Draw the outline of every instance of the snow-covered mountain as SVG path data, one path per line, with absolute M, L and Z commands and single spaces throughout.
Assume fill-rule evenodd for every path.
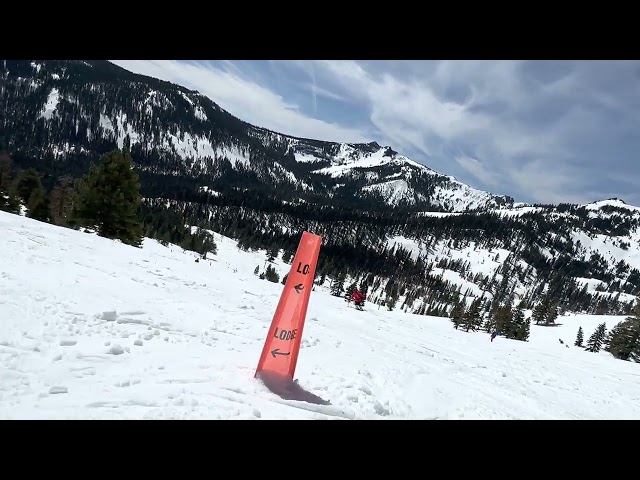
M 327 142 L 297 138 L 248 124 L 234 117 L 205 96 L 177 85 L 132 73 L 105 61 L 5 61 L 1 64 L 4 83 L 0 88 L 4 105 L 1 136 L 12 150 L 31 156 L 61 159 L 92 157 L 108 148 L 129 146 L 142 169 L 161 175 L 180 175 L 197 180 L 200 186 L 215 190 L 223 185 L 250 189 L 258 180 L 269 194 L 293 203 L 302 201 L 325 205 L 341 204 L 349 208 L 367 204 L 374 208 L 400 205 L 454 212 L 513 205 L 513 198 L 473 189 L 451 177 L 434 171 L 396 152 L 389 146 Z
M 385 202 L 391 205 L 397 205 L 404 202 L 412 205 L 427 202 L 440 208 L 445 211 L 455 212 L 493 208 L 513 204 L 513 200 L 506 196 L 499 196 L 472 188 L 450 176 L 443 175 L 396 152 L 389 146 L 382 147 L 375 142 L 366 145 L 341 143 L 331 145 L 329 154 L 325 154 L 322 148 L 306 144 L 299 140 L 293 140 L 292 145 L 295 157 L 298 162 L 324 165 L 329 161 L 329 165 L 313 170 L 312 173 L 331 176 L 345 182 L 355 179 L 360 180 L 365 184 L 359 188 L 361 192 L 374 192 L 382 196 Z M 424 178 L 433 189 L 424 189 L 419 186 Z

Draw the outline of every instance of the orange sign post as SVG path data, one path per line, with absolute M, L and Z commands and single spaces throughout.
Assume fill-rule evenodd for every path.
M 292 379 L 295 371 L 310 294 L 313 287 L 313 282 L 322 238 L 317 235 L 304 231 L 294 258 L 268 333 L 254 377 L 263 371 L 269 372 Z

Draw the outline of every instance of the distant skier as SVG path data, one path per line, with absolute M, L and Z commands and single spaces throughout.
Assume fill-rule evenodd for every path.
M 357 309 L 362 310 L 363 310 L 364 301 L 366 297 L 364 297 L 366 296 L 357 290 L 354 290 L 348 301 L 348 303 L 353 300 Z
M 494 331 L 491 336 L 491 342 L 493 342 L 493 341 L 496 337 L 498 335 L 497 331 Z

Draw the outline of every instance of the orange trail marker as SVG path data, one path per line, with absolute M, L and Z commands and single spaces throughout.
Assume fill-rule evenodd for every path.
M 270 327 L 254 377 L 263 371 L 293 380 L 298 357 L 310 294 L 313 287 L 313 283 L 322 237 L 305 231 L 302 236 L 292 264 Z

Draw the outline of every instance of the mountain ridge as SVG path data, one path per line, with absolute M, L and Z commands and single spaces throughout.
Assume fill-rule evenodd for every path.
M 28 101 L 35 96 L 39 100 L 38 115 L 30 115 L 33 123 L 44 121 L 49 130 L 58 128 L 72 117 L 76 136 L 85 128 L 87 139 L 75 138 L 76 147 L 89 149 L 98 141 L 106 140 L 122 148 L 125 144 L 131 147 L 134 157 L 143 153 L 132 149 L 140 144 L 148 154 L 147 144 L 154 144 L 162 153 L 172 153 L 183 161 L 203 164 L 214 163 L 220 159 L 229 160 L 233 169 L 240 163 L 259 173 L 260 177 L 280 175 L 279 169 L 290 181 L 281 180 L 276 185 L 286 184 L 332 196 L 339 190 L 344 190 L 342 197 L 357 196 L 379 204 L 421 205 L 441 210 L 461 211 L 471 209 L 493 208 L 513 203 L 512 197 L 479 190 L 398 153 L 389 146 L 381 146 L 375 141 L 364 143 L 330 142 L 280 133 L 242 120 L 220 107 L 216 102 L 199 92 L 177 84 L 134 73 L 110 62 L 103 63 L 98 61 L 50 62 L 25 61 L 7 65 L 5 60 L 4 75 L 19 81 L 30 78 L 29 89 L 23 90 L 21 99 Z M 104 107 L 97 109 L 95 100 L 78 98 L 76 92 L 90 84 L 90 90 L 114 83 L 112 75 L 122 75 L 116 96 L 128 94 L 138 85 L 142 89 L 131 94 L 138 106 L 125 112 L 120 105 L 111 106 L 106 98 Z M 158 108 L 174 116 L 181 114 L 189 118 L 190 128 L 181 128 L 180 121 L 155 131 L 153 136 L 145 134 L 146 125 L 138 121 L 142 111 Z M 348 156 L 364 159 L 368 154 L 389 157 L 390 161 L 353 166 L 353 170 L 338 176 L 350 185 L 343 185 L 326 175 L 326 168 L 348 163 Z M 264 165 L 255 165 L 247 151 L 253 140 L 274 146 L 277 152 L 268 154 L 280 167 L 271 165 L 271 172 L 265 171 Z M 52 147 L 54 157 L 59 157 L 67 153 L 72 145 L 67 138 Z M 314 158 L 312 170 L 297 159 L 307 154 Z M 218 131 L 222 123 L 228 126 L 233 139 Z M 205 170 L 224 170 L 220 166 L 208 165 Z M 397 176 L 402 177 L 403 183 L 397 184 Z M 471 202 L 465 202 L 465 196 L 470 196 Z M 294 157 L 287 161 L 286 155 Z M 67 104 L 74 103 L 75 109 Z

